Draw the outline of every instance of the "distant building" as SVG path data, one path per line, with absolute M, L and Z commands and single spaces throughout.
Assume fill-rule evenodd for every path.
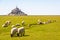
M 25 16 L 28 15 L 23 12 L 17 7 L 11 11 L 8 15 L 13 15 L 13 16 L 17 15 L 21 16 Z

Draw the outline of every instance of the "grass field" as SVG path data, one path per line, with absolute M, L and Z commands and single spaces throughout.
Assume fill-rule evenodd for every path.
M 0 16 L 0 40 L 60 40 L 60 16 Z M 20 24 L 22 27 L 21 22 L 23 19 L 25 22 L 25 26 L 24 27 L 26 28 L 25 33 L 26 31 L 25 36 L 19 37 L 16 36 L 11 38 L 10 35 L 11 25 L 16 25 L 14 24 L 20 23 Z M 48 19 L 52 20 L 56 20 L 56 22 L 51 23 L 43 25 L 32 25 L 29 29 L 28 24 L 33 24 L 37 23 L 37 20 L 40 19 L 43 21 L 47 21 Z M 2 24 L 6 23 L 4 22 L 8 20 L 12 21 L 11 22 L 11 24 L 7 27 L 3 28 L 2 25 Z M 28 28 L 28 29 L 27 30 L 27 28 Z

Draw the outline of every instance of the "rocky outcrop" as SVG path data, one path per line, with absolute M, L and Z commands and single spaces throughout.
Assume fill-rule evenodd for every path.
M 8 15 L 12 15 L 15 16 L 16 15 L 24 16 L 28 15 L 23 12 L 17 7 L 11 11 Z

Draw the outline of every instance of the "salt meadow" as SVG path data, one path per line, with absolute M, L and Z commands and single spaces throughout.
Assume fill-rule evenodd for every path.
M 0 40 L 60 40 L 59 36 L 60 38 L 60 18 L 59 20 L 60 16 L 52 16 L 48 15 L 50 16 L 0 16 Z M 22 20 L 24 20 L 25 24 L 24 22 L 25 32 L 25 36 L 19 37 L 21 36 L 17 37 L 19 36 L 14 36 L 12 38 L 10 34 L 12 27 L 10 26 L 15 25 L 18 23 L 21 25 L 16 27 L 19 28 L 17 27 L 21 27 L 24 26 L 22 24 Z M 51 20 L 53 22 L 46 24 L 37 24 L 38 20 L 38 19 L 43 22 L 48 22 L 46 21 Z M 11 21 L 11 24 L 7 26 L 9 27 L 2 27 L 3 24 L 7 21 L 8 21 L 8 20 Z M 32 24 L 31 25 L 29 28 L 28 24 Z

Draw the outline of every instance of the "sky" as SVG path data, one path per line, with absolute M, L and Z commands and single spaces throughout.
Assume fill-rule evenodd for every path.
M 16 8 L 16 6 L 21 10 L 27 14 L 30 15 L 60 15 L 60 0 L 0 0 L 0 15 L 6 15 L 12 11 L 10 10 L 14 10 L 12 9 Z

